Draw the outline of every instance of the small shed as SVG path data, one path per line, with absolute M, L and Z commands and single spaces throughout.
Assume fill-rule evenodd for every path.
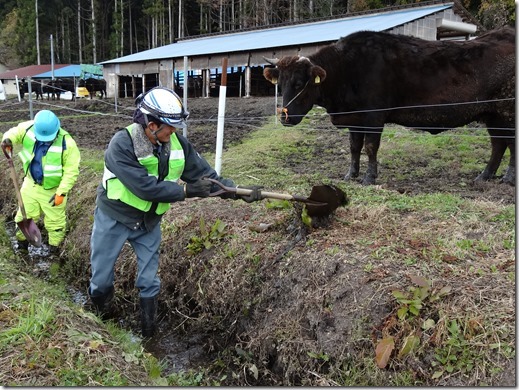
M 189 96 L 196 97 L 217 96 L 222 70 L 222 59 L 227 57 L 227 95 L 243 97 L 269 95 L 273 95 L 273 88 L 262 76 L 264 66 L 268 65 L 264 58 L 273 58 L 288 55 L 309 55 L 323 46 L 334 42 L 340 38 L 361 30 L 384 31 L 395 34 L 410 35 L 429 40 L 448 39 L 468 39 L 477 32 L 478 25 L 466 10 L 456 2 L 434 2 L 413 4 L 408 6 L 349 15 L 337 18 L 324 19 L 305 23 L 276 26 L 262 29 L 243 30 L 233 33 L 208 35 L 182 41 L 103 62 L 103 73 L 107 83 L 107 96 L 135 97 L 140 93 L 160 84 L 174 89 L 182 96 L 184 92 L 184 79 L 187 75 L 187 88 Z
M 52 64 L 46 64 L 44 65 L 33 65 L 20 68 L 0 73 L 0 80 L 3 84 L 6 95 L 10 95 L 17 94 L 16 78 L 21 79 L 30 77 L 32 78 L 36 76 L 45 72 L 52 72 Z M 66 64 L 54 64 L 54 72 L 64 67 L 69 66 Z
M 53 79 L 64 78 L 80 78 L 82 69 L 81 65 L 77 65 L 71 64 L 73 65 L 68 65 L 49 71 L 34 75 L 32 78 L 41 80 L 45 79 L 49 79 L 49 80 Z

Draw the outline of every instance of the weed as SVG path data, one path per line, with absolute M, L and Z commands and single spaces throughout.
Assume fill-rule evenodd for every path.
M 209 249 L 218 241 L 225 237 L 227 233 L 225 231 L 226 227 L 225 223 L 218 219 L 215 222 L 208 230 L 205 221 L 203 217 L 201 217 L 200 222 L 200 236 L 192 236 L 188 245 L 187 246 L 187 253 L 190 255 L 195 255 L 199 253 L 205 249 Z
M 431 378 L 438 379 L 445 373 L 450 374 L 454 372 L 459 372 L 465 375 L 472 370 L 479 364 L 482 358 L 477 349 L 474 349 L 472 345 L 466 338 L 467 329 L 460 329 L 461 322 L 455 319 L 449 320 L 445 320 L 448 333 L 445 344 L 440 348 L 436 348 L 434 356 L 436 360 L 432 362 L 432 366 L 437 368 Z
M 425 303 L 429 302 L 431 303 L 439 299 L 447 294 L 451 291 L 451 287 L 447 286 L 437 289 L 432 289 L 431 282 L 421 277 L 412 276 L 412 278 L 417 285 L 415 286 L 410 286 L 407 293 L 400 290 L 394 290 L 391 292 L 401 306 L 397 309 L 397 315 L 400 320 L 404 320 L 418 316 Z

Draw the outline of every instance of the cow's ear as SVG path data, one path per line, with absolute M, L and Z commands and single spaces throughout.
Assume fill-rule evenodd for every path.
M 313 83 L 315 84 L 319 84 L 321 83 L 325 80 L 326 76 L 326 71 L 322 68 L 318 66 L 313 66 L 312 69 L 312 75 Z
M 269 81 L 274 84 L 277 84 L 278 79 L 279 75 L 279 70 L 276 68 L 265 68 L 263 72 L 264 77 Z

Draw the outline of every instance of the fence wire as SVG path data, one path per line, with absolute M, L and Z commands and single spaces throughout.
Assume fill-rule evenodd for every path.
M 367 134 L 380 134 L 380 126 L 364 126 L 343 124 L 339 129 L 330 122 L 330 116 L 381 112 L 398 110 L 439 108 L 515 101 L 515 97 L 501 99 L 422 105 L 406 106 L 325 113 L 319 113 L 311 112 L 301 116 L 313 122 L 309 123 L 303 122 L 295 126 L 299 129 L 307 131 L 346 131 Z M 131 120 L 135 106 L 127 106 L 104 99 L 90 99 L 86 99 L 113 108 L 114 113 L 76 108 L 71 105 L 61 105 L 59 100 L 32 100 L 32 104 L 37 104 L 52 110 L 65 110 L 80 114 L 122 118 L 126 120 Z M 438 127 L 414 125 L 408 125 L 404 126 L 396 124 L 386 123 L 384 128 L 396 130 L 391 134 L 409 137 L 419 137 L 424 135 L 414 131 L 409 131 L 404 129 L 420 130 L 438 133 L 434 136 L 461 137 L 488 137 L 488 134 L 458 134 L 450 132 L 444 133 L 450 130 L 462 129 L 472 131 L 485 130 L 484 126 L 478 126 L 466 127 L 478 122 L 474 121 L 464 126 L 455 128 L 449 127 Z M 225 123 L 258 129 L 265 123 L 270 121 L 275 115 L 279 115 L 273 107 L 273 114 L 264 116 L 239 116 L 241 117 L 225 116 Z M 28 101 L 7 100 L 0 105 L 0 111 L 27 110 L 26 105 Z M 210 117 L 206 118 L 190 118 L 187 123 L 200 125 L 206 123 L 215 126 L 219 118 Z M 496 138 L 515 138 L 515 128 L 493 128 L 505 132 L 514 133 L 509 136 L 492 136 Z M 0 122 L 0 125 L 19 122 Z M 285 127 L 278 122 L 280 128 Z M 215 106 L 219 101 L 215 99 Z

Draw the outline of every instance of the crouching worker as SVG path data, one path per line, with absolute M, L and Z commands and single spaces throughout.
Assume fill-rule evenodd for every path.
M 79 175 L 80 152 L 75 141 L 69 133 L 60 127 L 60 120 L 52 111 L 42 110 L 35 115 L 34 120 L 23 122 L 10 129 L 3 135 L 1 145 L 2 149 L 12 156 L 13 145 L 21 145 L 21 149 L 18 154 L 22 162 L 25 175 L 20 191 L 27 218 L 38 221 L 43 213 L 44 219 L 44 226 L 48 234 L 49 251 L 51 255 L 59 255 L 59 247 L 65 237 L 67 225 L 66 214 L 67 195 L 75 184 Z M 18 228 L 16 234 L 19 250 L 27 252 L 29 244 L 22 232 Z M 23 216 L 19 207 L 15 217 L 15 222 L 23 221 Z
M 193 197 L 206 197 L 220 189 L 202 177 L 215 179 L 228 186 L 234 186 L 233 180 L 221 178 L 186 138 L 176 133 L 177 129 L 184 128 L 188 114 L 184 109 L 180 99 L 173 90 L 157 86 L 137 98 L 132 124 L 116 133 L 111 140 L 105 152 L 105 167 L 102 182 L 98 187 L 91 240 L 91 277 L 88 293 L 95 309 L 103 317 L 110 317 L 114 291 L 114 269 L 116 261 L 126 241 L 130 243 L 137 257 L 136 286 L 139 290 L 139 297 L 142 333 L 142 337 L 152 337 L 156 329 L 157 299 L 160 288 L 160 280 L 157 274 L 159 263 L 159 248 L 161 241 L 160 221 L 172 202 L 178 202 Z M 259 200 L 258 190 L 249 195 L 240 198 L 248 202 Z M 237 198 L 235 194 L 220 197 Z M 177 184 L 180 178 L 186 185 Z

